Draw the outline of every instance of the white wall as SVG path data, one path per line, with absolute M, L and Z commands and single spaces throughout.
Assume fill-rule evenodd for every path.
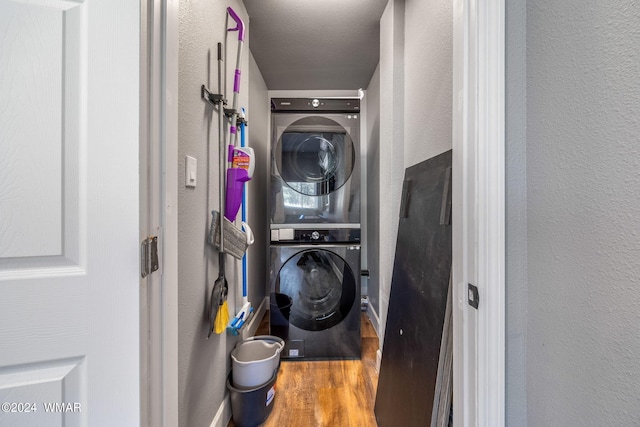
M 638 295 L 640 271 L 640 119 L 640 49 L 640 5 L 637 1 L 567 0 L 544 0 L 527 3 L 527 122 L 526 126 L 528 279 L 527 386 L 528 424 L 532 426 L 640 425 L 640 364 L 637 359 L 640 352 L 640 299 Z
M 218 254 L 206 241 L 211 209 L 219 209 L 218 188 L 218 122 L 216 112 L 200 99 L 200 87 L 203 83 L 213 90 L 217 88 L 217 42 L 224 42 L 226 7 L 231 6 L 248 24 L 246 11 L 240 0 L 223 3 L 210 1 L 202 2 L 180 2 L 179 15 L 179 81 L 178 216 L 179 252 L 178 263 L 179 369 L 178 376 L 179 398 L 179 425 L 185 427 L 208 427 L 223 399 L 226 389 L 226 378 L 230 369 L 229 354 L 237 339 L 224 333 L 207 339 L 208 325 L 208 300 L 212 286 L 218 275 Z M 240 262 L 227 255 L 226 269 L 229 286 L 230 313 L 235 311 L 234 302 L 241 286 L 240 277 L 236 272 L 240 267 Z M 227 97 L 231 100 L 237 41 L 237 33 L 230 33 L 227 66 Z M 184 188 L 184 159 L 187 154 L 198 159 L 197 188 Z M 239 106 L 248 106 L 248 81 L 249 63 L 247 46 L 243 58 Z M 248 46 L 248 35 L 244 43 Z

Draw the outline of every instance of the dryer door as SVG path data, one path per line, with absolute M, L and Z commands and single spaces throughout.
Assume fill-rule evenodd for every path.
M 272 203 L 272 223 L 283 224 L 312 223 L 359 223 L 359 154 L 359 135 L 358 114 L 335 114 L 331 116 L 290 114 L 274 115 L 271 172 L 273 198 Z
M 304 330 L 313 331 L 320 331 L 333 327 L 345 319 L 354 306 L 357 294 L 355 273 L 343 257 L 330 250 L 318 248 L 312 248 L 298 252 L 283 263 L 276 279 L 275 288 L 276 296 L 281 300 L 286 299 L 291 301 L 287 308 L 287 313 L 290 324 Z M 345 249 L 337 250 L 342 253 Z
M 284 182 L 294 191 L 304 196 L 325 196 L 341 188 L 351 176 L 355 165 L 356 153 L 352 139 L 345 129 L 333 120 L 322 117 L 307 117 L 293 123 L 282 133 L 276 145 L 276 165 Z

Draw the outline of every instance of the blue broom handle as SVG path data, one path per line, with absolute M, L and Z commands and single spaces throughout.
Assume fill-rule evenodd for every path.
M 242 273 L 243 277 L 242 282 L 242 287 L 243 297 L 248 297 L 247 290 L 247 258 L 246 251 L 242 259 Z M 246 184 L 247 183 L 243 184 L 243 189 L 241 211 L 241 218 L 243 222 L 246 222 Z M 245 124 L 243 120 L 240 125 L 241 147 L 244 148 L 246 144 L 245 137 Z M 244 107 L 243 112 L 244 114 Z

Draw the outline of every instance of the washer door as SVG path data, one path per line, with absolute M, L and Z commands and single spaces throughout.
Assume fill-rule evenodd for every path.
M 352 139 L 346 130 L 336 122 L 326 117 L 305 117 L 291 124 L 281 135 L 275 146 L 276 153 L 276 166 L 284 182 L 288 187 L 290 203 L 296 204 L 296 193 L 308 196 L 320 196 L 327 195 L 341 188 L 349 179 L 354 169 L 356 157 L 356 153 Z
M 309 249 L 297 253 L 286 261 L 282 266 L 278 274 L 275 285 L 276 293 L 288 296 L 291 300 L 289 319 L 290 324 L 302 329 L 310 331 L 320 331 L 333 327 L 342 321 L 353 307 L 356 295 L 356 282 L 354 274 L 348 264 L 341 257 L 330 251 L 322 249 Z

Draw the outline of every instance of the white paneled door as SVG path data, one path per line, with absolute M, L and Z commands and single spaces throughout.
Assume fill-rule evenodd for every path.
M 139 334 L 139 142 L 140 2 L 125 0 L 0 0 L 0 426 L 134 426 L 140 423 Z

